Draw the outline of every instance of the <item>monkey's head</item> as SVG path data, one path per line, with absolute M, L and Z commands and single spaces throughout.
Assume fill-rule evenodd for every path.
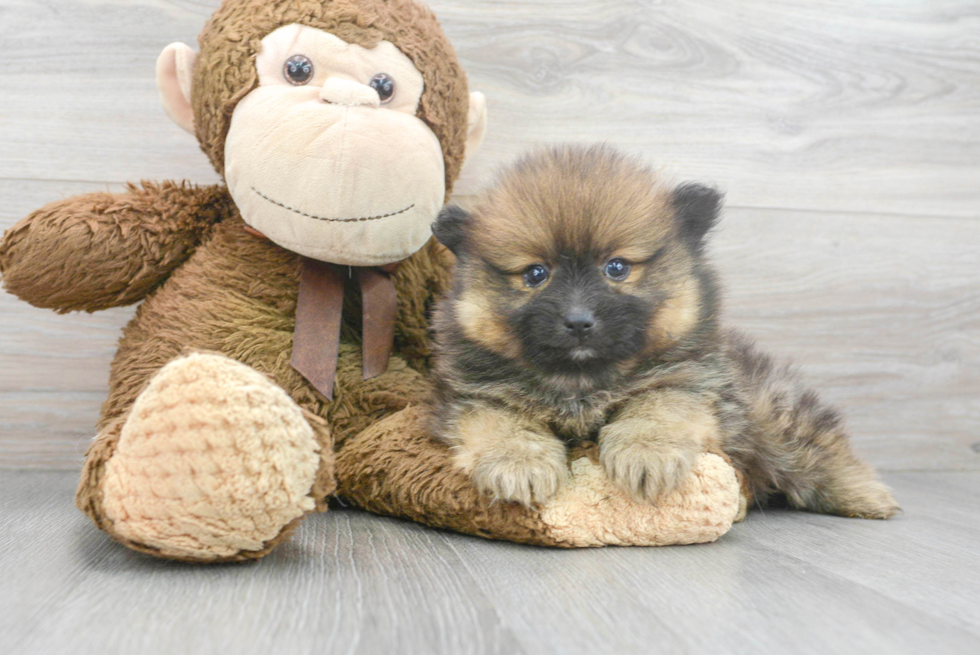
M 480 145 L 487 123 L 483 95 L 468 92 L 466 78 L 449 43 L 431 12 L 412 0 L 225 0 L 199 35 L 200 55 L 181 43 L 168 46 L 157 61 L 157 80 L 165 110 L 181 127 L 195 134 L 218 172 L 223 174 L 244 221 L 284 248 L 312 258 L 345 265 L 379 265 L 401 260 L 419 249 L 431 236 L 431 223 L 450 192 L 465 159 Z

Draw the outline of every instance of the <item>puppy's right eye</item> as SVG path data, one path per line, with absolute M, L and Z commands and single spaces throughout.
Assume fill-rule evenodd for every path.
M 528 267 L 525 271 L 523 275 L 525 283 L 528 287 L 536 287 L 541 285 L 548 279 L 549 275 L 547 268 L 539 264 L 535 264 Z
M 314 71 L 313 62 L 307 57 L 303 55 L 294 55 L 285 62 L 283 69 L 284 76 L 289 83 L 297 86 L 306 84 L 312 79 Z

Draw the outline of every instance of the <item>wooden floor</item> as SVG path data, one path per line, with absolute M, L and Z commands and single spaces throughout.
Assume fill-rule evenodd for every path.
M 3 472 L 0 487 L 0 653 L 227 653 L 246 654 L 339 653 L 512 654 L 681 653 L 978 653 L 980 645 L 980 472 L 888 474 L 906 513 L 889 522 L 873 522 L 774 510 L 753 513 L 716 544 L 668 548 L 561 551 L 485 541 L 351 510 L 333 511 L 306 521 L 294 540 L 257 564 L 203 567 L 156 561 L 113 544 L 70 505 L 76 476 L 68 472 Z

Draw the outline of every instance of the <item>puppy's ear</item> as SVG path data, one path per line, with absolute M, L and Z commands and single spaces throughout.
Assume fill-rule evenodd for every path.
M 681 237 L 698 253 L 702 249 L 704 238 L 708 231 L 717 224 L 723 197 L 717 190 L 697 183 L 685 183 L 676 188 L 673 193 L 673 204 L 679 224 Z
M 432 231 L 437 240 L 445 246 L 459 258 L 465 249 L 471 216 L 468 212 L 455 205 L 448 205 L 441 211 L 432 227 Z

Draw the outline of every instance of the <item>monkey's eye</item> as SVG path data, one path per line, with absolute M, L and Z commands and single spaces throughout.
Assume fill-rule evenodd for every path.
M 615 281 L 623 281 L 629 276 L 631 269 L 630 264 L 619 258 L 614 258 L 606 263 L 604 270 L 606 276 Z
M 288 82 L 294 85 L 305 85 L 312 79 L 314 72 L 313 62 L 308 57 L 301 55 L 295 55 L 286 60 L 283 70 L 284 76 Z
M 549 277 L 549 273 L 546 267 L 540 264 L 535 264 L 528 267 L 523 274 L 523 276 L 525 283 L 528 287 L 537 287 L 544 283 Z
M 395 90 L 395 81 L 391 76 L 385 73 L 380 73 L 372 77 L 368 84 L 378 93 L 381 103 L 384 104 L 391 100 Z

